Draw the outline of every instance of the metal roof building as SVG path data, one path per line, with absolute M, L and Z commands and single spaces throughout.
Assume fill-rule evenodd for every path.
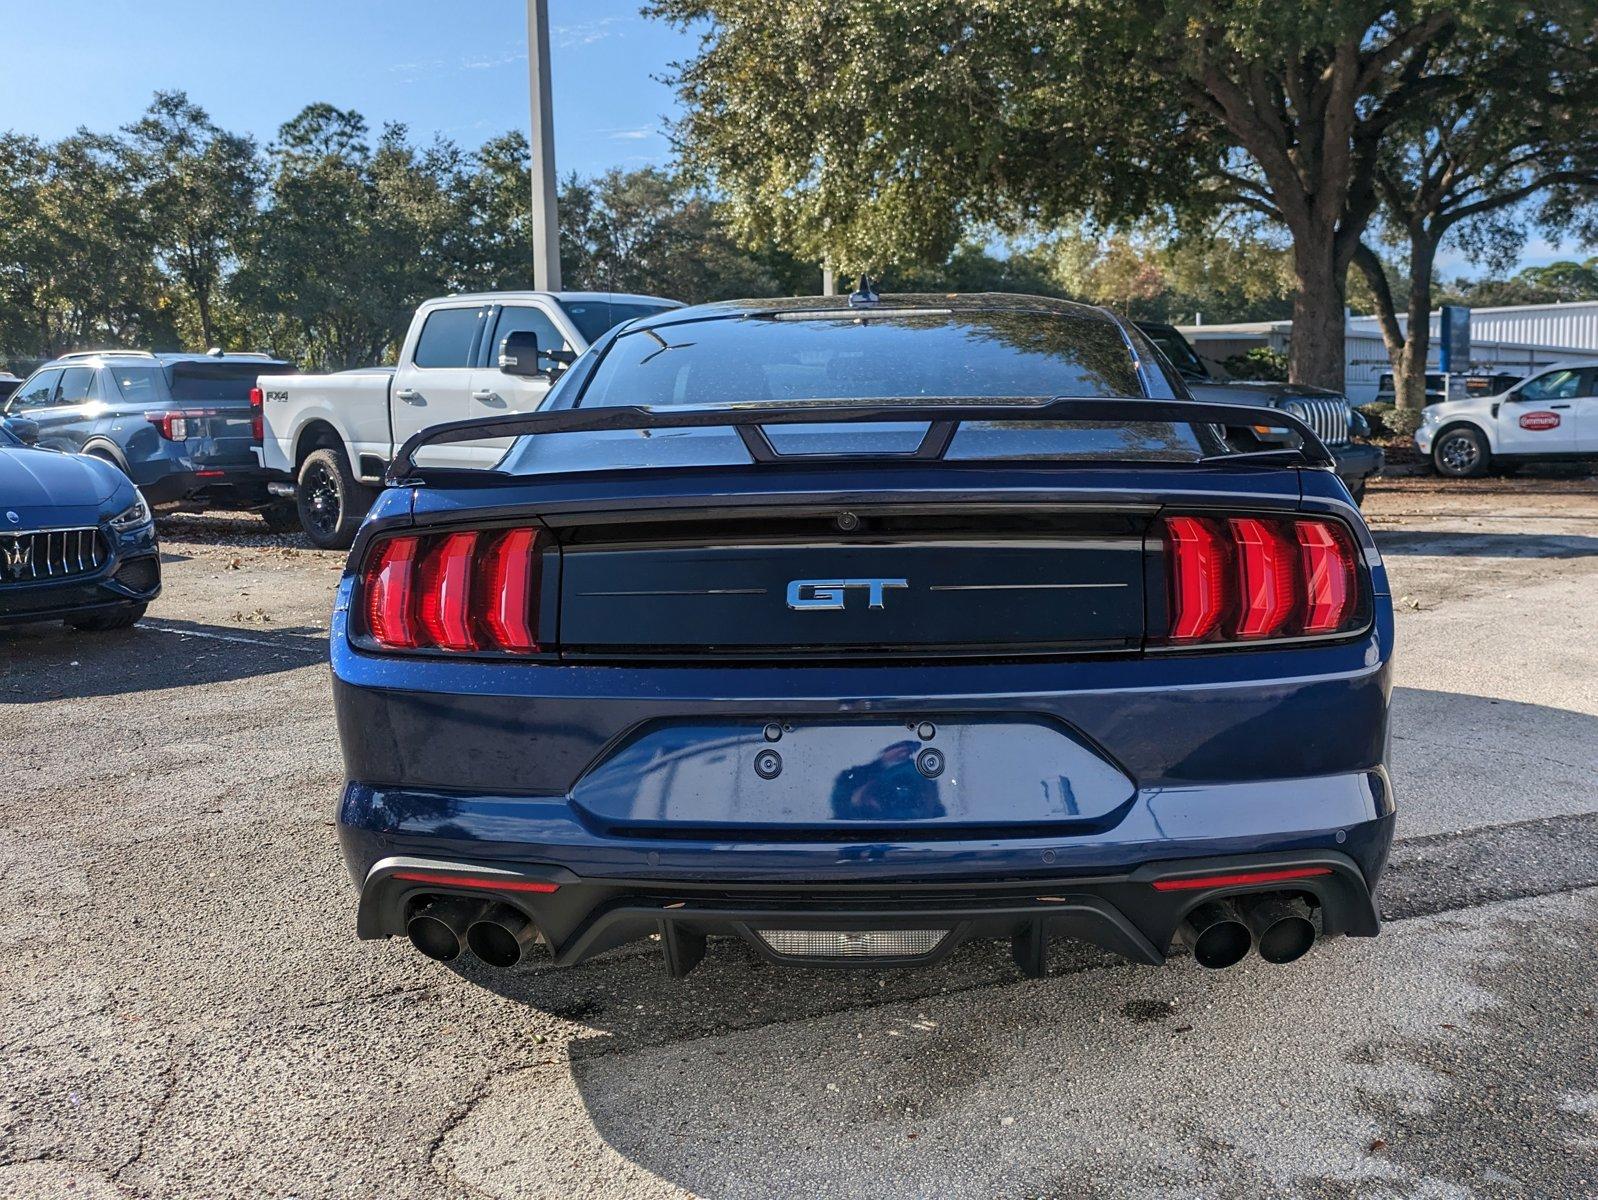
M 1475 369 L 1494 368 L 1524 374 L 1563 359 L 1598 357 L 1598 301 L 1473 309 L 1471 317 L 1471 366 Z M 1181 330 L 1204 360 L 1215 363 L 1262 345 L 1285 353 L 1290 339 L 1292 321 L 1182 326 Z M 1345 347 L 1345 391 L 1355 404 L 1374 400 L 1381 374 L 1391 369 L 1376 317 L 1362 316 L 1347 320 Z M 1432 313 L 1429 365 L 1437 366 L 1440 315 Z

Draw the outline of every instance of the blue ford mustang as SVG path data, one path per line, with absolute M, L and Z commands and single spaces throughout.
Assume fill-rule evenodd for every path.
M 136 487 L 118 468 L 104 460 L 35 447 L 12 431 L 19 428 L 31 439 L 37 432 L 31 421 L 16 419 L 0 423 L 0 625 L 60 619 L 79 629 L 101 631 L 126 627 L 137 621 L 160 591 L 161 579 L 156 533 L 150 509 Z
M 972 937 L 1008 939 L 1020 970 L 1044 973 L 1051 939 L 1080 939 L 1153 965 L 1180 939 L 1204 966 L 1297 959 L 1319 936 L 1378 932 L 1373 893 L 1391 842 L 1394 806 L 1386 764 L 1393 622 L 1385 572 L 1369 534 L 1314 433 L 1282 412 L 1197 403 L 1143 334 L 1105 311 L 1028 296 L 861 296 L 678 309 L 616 329 L 564 374 L 540 413 L 436 428 L 407 444 L 350 555 L 330 644 L 346 782 L 339 833 L 359 894 L 360 937 L 408 936 L 426 955 L 512 966 L 539 944 L 561 965 L 655 934 L 672 975 L 701 961 L 709 935 L 737 936 L 776 963 L 885 965 L 929 962 Z M 430 465 L 427 444 L 517 437 L 492 472 Z M 1239 452 L 1226 430 L 1264 424 L 1298 435 L 1299 449 Z M 525 371 L 537 356 L 507 343 L 501 369 Z

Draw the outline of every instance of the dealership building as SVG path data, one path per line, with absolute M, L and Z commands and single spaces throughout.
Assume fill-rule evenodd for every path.
M 1471 309 L 1471 370 L 1512 372 L 1524 376 L 1543 366 L 1569 358 L 1598 358 L 1598 301 Z M 1179 327 L 1201 357 L 1214 365 L 1259 346 L 1286 352 L 1292 329 L 1291 320 L 1214 325 L 1195 324 Z M 1345 342 L 1345 390 L 1354 404 L 1369 402 L 1376 397 L 1380 376 L 1391 369 L 1376 317 L 1360 316 L 1347 319 Z M 1429 366 L 1438 369 L 1440 315 L 1432 313 Z

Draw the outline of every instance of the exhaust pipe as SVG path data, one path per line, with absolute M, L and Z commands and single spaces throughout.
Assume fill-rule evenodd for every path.
M 512 968 L 528 953 L 538 937 L 538 931 L 531 921 L 519 912 L 506 906 L 498 906 L 481 915 L 467 930 L 467 944 L 474 954 L 487 965 L 499 968 Z
M 1316 936 L 1309 908 L 1302 899 L 1279 893 L 1269 893 L 1242 898 L 1239 906 L 1256 940 L 1260 956 L 1268 962 L 1279 965 L 1292 962 L 1301 957 L 1311 948 Z
M 468 929 L 488 909 L 486 902 L 456 897 L 441 897 L 420 909 L 407 922 L 406 931 L 414 947 L 429 958 L 444 962 L 452 961 L 460 954 Z
M 1229 899 L 1202 903 L 1190 913 L 1179 928 L 1179 936 L 1191 948 L 1194 958 L 1201 966 L 1212 969 L 1231 967 L 1247 955 L 1251 946 L 1250 932 L 1236 906 Z

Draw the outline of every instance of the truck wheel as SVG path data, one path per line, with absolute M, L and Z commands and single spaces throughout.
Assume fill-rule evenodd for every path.
M 300 523 L 313 544 L 324 549 L 348 549 L 375 496 L 374 490 L 356 481 L 343 452 L 338 449 L 320 449 L 309 454 L 300 467 L 297 490 L 297 506 Z
M 1437 437 L 1432 454 L 1433 465 L 1440 475 L 1459 478 L 1471 478 L 1483 476 L 1488 469 L 1491 457 L 1485 438 L 1479 431 L 1469 425 L 1458 425 L 1444 430 Z

